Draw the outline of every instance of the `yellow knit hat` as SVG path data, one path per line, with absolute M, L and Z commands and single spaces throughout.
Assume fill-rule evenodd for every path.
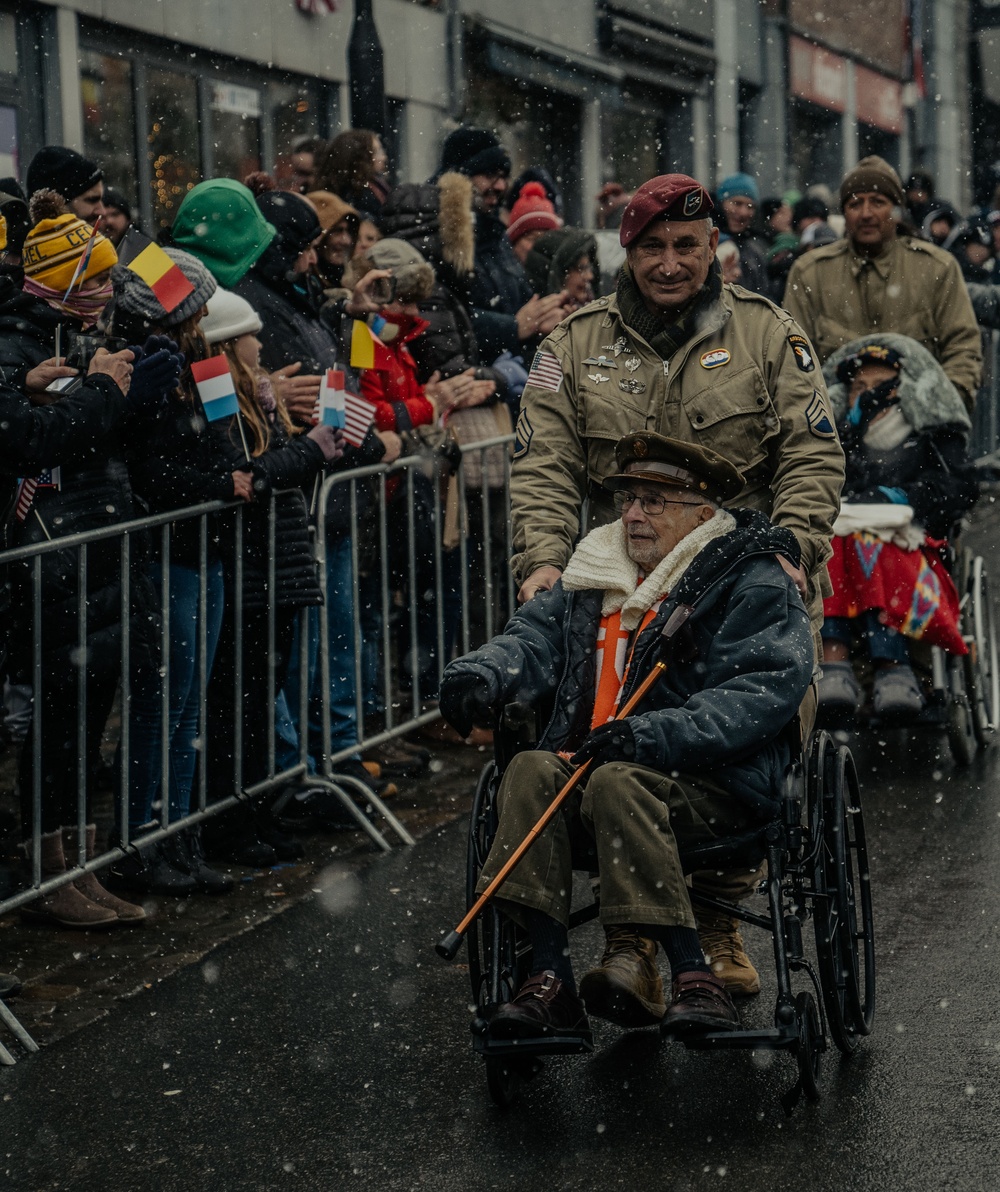
M 77 280 L 78 285 L 88 278 L 110 269 L 118 260 L 116 250 L 109 240 L 75 215 L 64 214 L 54 218 L 43 218 L 32 228 L 24 242 L 22 259 L 25 275 L 57 291 L 66 291 L 69 287 L 81 257 L 87 250 L 93 233 L 94 245 L 86 268 Z
M 7 226 L 5 218 L 0 214 L 0 252 L 2 252 L 6 249 L 7 241 Z

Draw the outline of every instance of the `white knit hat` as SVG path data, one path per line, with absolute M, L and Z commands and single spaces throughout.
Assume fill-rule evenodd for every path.
M 244 299 L 231 291 L 219 287 L 207 302 L 208 314 L 201 320 L 200 329 L 210 345 L 234 339 L 247 334 L 256 334 L 262 330 L 262 322 L 256 310 Z

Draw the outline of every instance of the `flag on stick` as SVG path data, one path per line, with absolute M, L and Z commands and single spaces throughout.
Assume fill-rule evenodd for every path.
M 15 515 L 18 521 L 24 523 L 31 508 L 38 485 L 38 478 L 26 478 L 20 481 L 15 508 Z
M 360 447 L 368 431 L 374 420 L 375 406 L 362 397 L 347 391 L 345 407 L 344 438 L 351 446 Z
M 96 242 L 99 220 L 93 225 L 87 245 L 77 264 L 70 283 L 63 297 L 63 302 L 67 301 L 78 281 L 85 273 L 90 261 Z
M 345 377 L 343 370 L 327 369 L 322 379 L 319 398 L 321 423 L 336 428 L 345 428 L 346 409 Z
M 374 334 L 365 322 L 355 320 L 353 325 L 350 363 L 353 368 L 368 369 L 387 369 L 391 355 L 389 351 Z
M 234 381 L 226 357 L 219 355 L 203 361 L 191 363 L 191 372 L 196 384 L 207 421 L 212 422 L 238 413 L 238 401 Z

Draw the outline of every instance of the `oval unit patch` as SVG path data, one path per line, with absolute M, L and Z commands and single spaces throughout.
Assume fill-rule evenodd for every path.
M 708 369 L 718 367 L 726 364 L 731 360 L 731 355 L 729 351 L 725 349 L 717 349 L 705 353 L 701 356 L 700 361 L 702 367 Z

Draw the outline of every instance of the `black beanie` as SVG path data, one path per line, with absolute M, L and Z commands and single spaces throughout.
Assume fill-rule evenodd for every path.
M 484 129 L 467 127 L 460 127 L 451 133 L 445 140 L 442 152 L 440 174 L 455 171 L 470 177 L 477 174 L 509 176 L 511 169 L 511 159 L 495 134 Z
M 278 247 L 293 260 L 322 234 L 323 229 L 316 211 L 312 204 L 302 197 L 291 192 L 273 190 L 257 196 L 257 205 L 267 221 L 275 227 L 277 234 L 271 247 Z
M 105 184 L 103 201 L 106 207 L 113 208 L 119 211 L 131 222 L 132 218 L 132 214 L 131 207 L 124 193 L 116 188 L 106 185 Z
M 102 180 L 103 172 L 101 168 L 73 150 L 62 146 L 44 146 L 34 157 L 28 167 L 26 178 L 28 196 L 41 189 L 49 189 L 57 192 L 68 202 L 80 196 Z
M 4 180 L 0 180 L 0 213 L 6 222 L 7 228 L 7 237 L 6 252 L 20 255 L 27 235 L 32 226 L 27 203 L 19 195 L 10 193 L 1 188 Z

